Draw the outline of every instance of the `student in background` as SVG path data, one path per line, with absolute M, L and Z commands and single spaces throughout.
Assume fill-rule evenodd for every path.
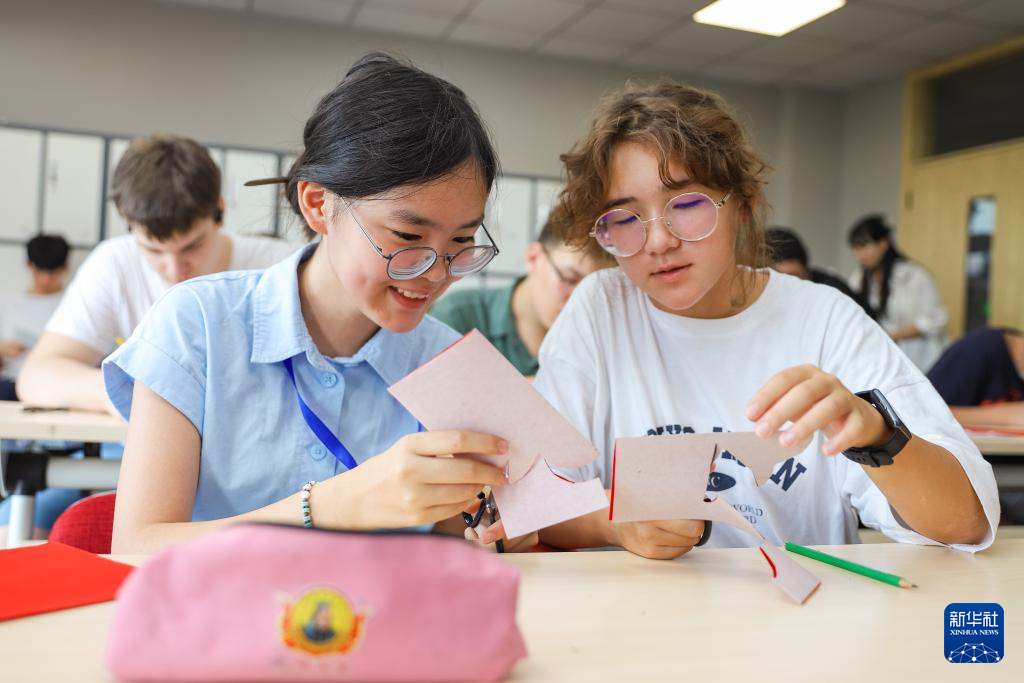
M 497 252 L 483 224 L 485 202 L 497 172 L 497 161 L 482 122 L 461 89 L 387 55 L 372 53 L 359 60 L 336 87 L 321 100 L 304 128 L 304 148 L 284 179 L 288 201 L 319 240 L 266 271 L 212 275 L 177 286 L 164 297 L 132 338 L 103 363 L 110 399 L 130 421 L 118 491 L 113 540 L 114 552 L 147 552 L 240 521 L 263 521 L 352 530 L 429 526 L 461 536 L 465 530 L 461 515 L 484 487 L 505 481 L 498 468 L 450 453 L 505 453 L 508 445 L 492 435 L 453 431 L 419 432 L 417 422 L 387 391 L 390 385 L 457 340 L 457 334 L 425 313 L 454 280 L 480 271 Z
M 768 270 L 763 221 L 767 169 L 724 102 L 714 94 L 666 81 L 651 86 L 633 85 L 602 100 L 590 131 L 564 156 L 567 181 L 551 219 L 570 245 L 612 255 L 620 267 L 599 271 L 581 283 L 544 341 L 535 387 L 599 450 L 597 462 L 571 474 L 578 480 L 600 475 L 608 486 L 615 438 L 670 432 L 753 431 L 788 446 L 803 444 L 805 449 L 786 465 L 786 473 L 758 488 L 742 463 L 742 452 L 717 461 L 716 471 L 736 482 L 719 493 L 734 506 L 757 511 L 751 520 L 768 540 L 812 544 L 855 543 L 858 518 L 899 541 L 942 544 L 973 551 L 991 544 L 999 514 L 993 472 L 927 381 L 854 301 L 836 291 Z M 691 550 L 706 529 L 703 521 L 678 520 L 612 524 L 602 510 L 541 531 L 540 540 L 555 547 L 620 546 L 649 558 L 672 558 Z M 715 525 L 709 546 L 747 546 L 752 539 L 733 527 Z M 903 422 L 888 422 L 879 407 L 889 402 Z M 876 390 L 863 398 L 853 392 Z
M 1024 428 L 1024 334 L 1017 330 L 1000 328 L 981 328 L 969 332 L 947 349 L 928 373 L 928 378 L 945 401 L 958 421 L 967 428 L 972 428 L 978 431 L 1007 430 L 1015 432 Z M 999 493 L 1003 523 L 1008 524 L 1024 524 L 1024 491 L 1004 490 Z
M 1024 334 L 1017 330 L 998 328 L 981 328 L 969 332 L 947 349 L 928 373 L 928 378 L 951 409 L 955 417 L 965 426 L 1024 428 Z
M 27 291 L 4 297 L 0 304 L 0 359 L 2 363 L 2 377 L 0 381 L 0 400 L 16 400 L 15 383 L 23 363 L 25 353 L 34 346 L 44 330 L 46 323 L 60 302 L 64 290 L 70 246 L 61 235 L 39 235 L 26 242 L 27 264 L 31 279 L 31 283 Z
M 920 265 L 911 261 L 896 249 L 892 241 L 891 229 L 879 214 L 863 217 L 850 229 L 848 241 L 860 268 L 849 277 L 849 285 L 869 306 L 876 320 L 918 368 L 926 372 L 939 356 L 944 345 L 944 332 L 948 316 L 931 275 Z
M 776 271 L 835 288 L 853 299 L 871 315 L 870 309 L 840 278 L 826 271 L 809 265 L 809 255 L 802 241 L 794 231 L 783 227 L 768 228 L 766 235 L 772 266 Z
M 477 329 L 524 375 L 532 377 L 538 370 L 537 355 L 544 337 L 579 282 L 598 267 L 591 255 L 583 251 L 569 249 L 559 240 L 548 221 L 543 228 L 537 240 L 528 246 L 526 257 L 526 275 L 504 288 L 463 290 L 451 293 L 439 301 L 430 311 L 432 315 L 461 333 Z
M 18 383 L 18 393 L 24 401 L 38 405 L 61 406 L 116 413 L 105 395 L 99 362 L 129 336 L 155 301 L 174 284 L 194 277 L 222 271 L 264 268 L 277 262 L 293 250 L 285 243 L 268 238 L 235 235 L 222 231 L 223 207 L 220 171 L 206 149 L 191 139 L 169 135 L 158 135 L 133 141 L 115 169 L 110 194 L 119 212 L 129 225 L 130 234 L 101 242 L 82 264 L 38 343 L 28 357 Z

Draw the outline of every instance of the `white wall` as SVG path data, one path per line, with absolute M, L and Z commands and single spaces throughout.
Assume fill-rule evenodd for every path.
M 844 105 L 843 138 L 843 156 L 835 258 L 844 275 L 854 270 L 855 262 L 847 246 L 846 234 L 855 221 L 865 214 L 879 212 L 885 214 L 898 231 L 900 200 L 901 148 L 901 134 L 903 110 L 903 81 L 899 78 L 877 83 L 848 94 Z
M 294 150 L 300 142 L 301 128 L 317 99 L 336 83 L 354 59 L 367 50 L 381 48 L 401 51 L 420 66 L 460 85 L 477 104 L 494 135 L 503 166 L 507 172 L 558 177 L 561 169 L 557 157 L 585 130 L 600 94 L 632 77 L 650 78 L 661 74 L 604 67 L 595 64 L 347 31 L 334 27 L 131 0 L 49 0 L 35 3 L 0 0 L 0 121 L 130 135 L 172 130 L 210 143 Z M 776 211 L 771 222 L 790 225 L 805 234 L 817 260 L 831 266 L 837 253 L 840 197 L 854 175 L 841 170 L 844 151 L 862 128 L 851 131 L 850 117 L 842 118 L 844 96 L 831 92 L 691 80 L 720 91 L 739 112 L 760 150 L 776 168 L 768 196 Z M 9 247 L 0 249 L 0 289 L 12 285 L 7 266 Z M 885 137 L 898 136 L 898 130 L 880 133 Z M 863 165 L 871 162 L 863 149 Z

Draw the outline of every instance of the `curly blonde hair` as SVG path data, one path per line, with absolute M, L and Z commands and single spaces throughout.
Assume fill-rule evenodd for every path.
M 771 168 L 755 151 L 732 111 L 719 95 L 668 80 L 648 85 L 628 83 L 625 88 L 605 96 L 597 108 L 590 131 L 560 158 L 566 169 L 566 184 L 551 215 L 553 227 L 567 244 L 585 251 L 594 258 L 606 262 L 610 257 L 589 235 L 605 201 L 609 183 L 609 160 L 615 145 L 628 142 L 641 144 L 658 155 L 660 179 L 668 187 L 678 186 L 670 173 L 670 163 L 677 162 L 684 164 L 693 180 L 712 188 L 730 192 L 740 208 L 740 221 L 736 234 L 734 252 L 738 264 L 758 268 L 768 265 L 765 225 L 766 202 L 764 188 Z

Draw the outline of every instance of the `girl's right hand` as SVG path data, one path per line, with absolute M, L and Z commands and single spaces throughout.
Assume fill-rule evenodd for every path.
M 615 544 L 633 553 L 649 559 L 674 559 L 688 552 L 699 542 L 704 530 L 705 522 L 698 520 L 664 520 L 660 521 L 628 522 L 611 524 Z
M 310 501 L 315 521 L 318 508 L 328 508 L 326 520 L 344 528 L 361 529 L 402 528 L 434 523 L 457 515 L 474 501 L 483 487 L 508 483 L 502 469 L 465 457 L 452 457 L 459 454 L 501 455 L 508 452 L 508 443 L 496 436 L 473 432 L 452 430 L 423 432 L 405 435 L 386 451 L 368 460 L 355 469 L 330 480 L 331 496 L 315 495 Z

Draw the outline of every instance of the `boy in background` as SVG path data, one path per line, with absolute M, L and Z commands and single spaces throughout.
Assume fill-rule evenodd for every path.
M 435 304 L 429 313 L 462 334 L 477 328 L 524 376 L 533 377 L 538 371 L 537 355 L 543 339 L 580 281 L 601 266 L 583 252 L 569 249 L 555 234 L 549 222 L 543 228 L 537 240 L 528 246 L 526 258 L 527 274 L 506 288 L 463 290 L 450 293 Z
M 34 346 L 43 332 L 47 322 L 59 304 L 64 289 L 70 248 L 64 237 L 57 235 L 37 235 L 26 243 L 27 265 L 32 280 L 28 290 L 5 297 L 0 302 L 0 360 L 2 367 L 0 378 L 0 400 L 16 400 L 15 383 L 24 361 L 25 353 Z

